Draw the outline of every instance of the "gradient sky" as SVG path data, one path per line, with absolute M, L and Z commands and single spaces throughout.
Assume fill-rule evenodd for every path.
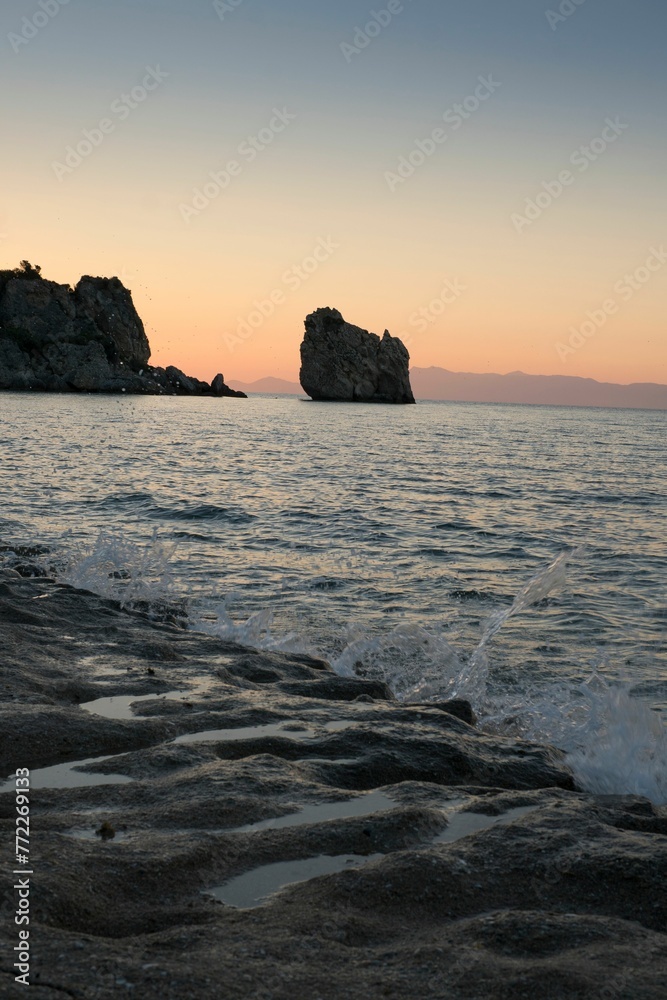
M 438 365 L 455 370 L 581 375 L 611 381 L 667 381 L 667 346 L 664 315 L 667 257 L 652 257 L 652 270 L 640 270 L 653 252 L 667 246 L 665 183 L 667 164 L 666 60 L 667 9 L 663 0 L 553 0 L 408 0 L 362 51 L 341 50 L 388 0 L 343 0 L 326 4 L 303 0 L 233 0 L 215 5 L 205 0 L 41 0 L 15 0 L 0 12 L 5 177 L 0 205 L 2 267 L 29 259 L 55 280 L 74 283 L 81 274 L 119 275 L 132 290 L 153 347 L 153 364 L 176 364 L 192 375 L 250 380 L 269 374 L 296 379 L 304 316 L 319 306 L 336 306 L 350 321 L 382 334 L 384 327 L 407 340 L 414 366 Z M 386 176 L 438 127 L 447 138 L 403 183 L 390 183 Z M 196 191 L 233 159 L 241 166 L 226 188 L 196 213 L 188 213 Z M 442 117 L 489 76 L 500 85 L 466 120 Z M 584 172 L 577 150 L 603 134 L 606 119 L 620 122 L 620 133 Z M 251 161 L 243 141 L 268 127 L 276 110 L 295 116 Z M 105 119 L 112 127 L 75 169 L 61 170 L 69 146 L 75 147 Z M 121 111 L 122 96 L 141 84 L 149 66 L 167 75 L 143 101 Z M 566 169 L 573 179 L 553 201 L 543 187 Z M 542 207 L 529 225 L 516 220 L 540 191 Z M 550 25 L 546 12 L 562 7 L 574 13 Z M 256 311 L 256 300 L 272 316 L 253 315 L 254 328 L 239 325 Z M 296 271 L 318 245 L 320 260 L 306 265 L 314 272 Z M 575 335 L 592 313 L 587 336 Z

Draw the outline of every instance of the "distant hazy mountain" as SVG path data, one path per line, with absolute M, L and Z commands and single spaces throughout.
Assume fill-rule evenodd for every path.
M 590 379 L 568 376 L 537 376 L 515 371 L 506 375 L 491 374 L 458 373 L 437 367 L 411 369 L 411 380 L 415 396 L 421 399 L 479 402 L 519 403 L 532 404 L 667 409 L 667 385 L 640 383 L 626 385 L 603 383 Z
M 488 402 L 657 409 L 667 410 L 667 385 L 648 383 L 622 385 L 569 376 L 537 376 L 515 371 L 506 375 L 492 374 L 457 373 L 437 367 L 411 369 L 411 381 L 415 397 L 422 400 L 443 400 L 469 402 Z M 230 387 L 249 393 L 264 393 L 305 395 L 299 383 L 268 377 L 249 384 L 230 380 Z
M 233 380 L 229 383 L 232 388 L 249 393 L 297 394 L 301 395 L 305 395 L 300 385 L 286 380 L 272 377 L 266 377 L 251 383 L 245 383 Z

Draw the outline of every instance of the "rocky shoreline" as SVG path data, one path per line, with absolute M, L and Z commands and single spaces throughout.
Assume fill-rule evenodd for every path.
M 118 393 L 153 395 L 178 395 L 246 398 L 246 394 L 229 388 L 220 373 L 209 383 L 186 375 L 175 366 L 157 367 L 148 364 L 151 352 L 143 324 L 133 304 L 131 294 L 117 278 L 82 277 L 74 288 L 43 279 L 39 268 L 24 260 L 18 269 L 0 271 L 0 390 L 55 392 Z
M 30 769 L 30 981 L 34 998 L 238 998 L 259 1000 L 373 998 L 624 998 L 638 1000 L 663 997 L 667 965 L 667 811 L 637 797 L 599 797 L 579 792 L 559 750 L 481 733 L 465 704 L 402 706 L 381 683 L 340 678 L 323 662 L 304 656 L 255 651 L 183 629 L 176 618 L 159 621 L 49 579 L 29 579 L 9 569 L 0 574 L 0 768 L 3 778 L 21 767 Z M 0 994 L 13 997 L 16 898 L 6 864 L 0 899 Z M 14 781 L 1 787 L 0 824 L 7 847 L 14 849 L 15 805 Z

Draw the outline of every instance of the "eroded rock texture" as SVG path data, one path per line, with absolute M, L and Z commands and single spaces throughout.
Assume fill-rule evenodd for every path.
M 383 338 L 345 322 L 339 310 L 323 307 L 306 318 L 305 334 L 301 347 L 301 361 L 300 382 L 305 392 L 315 401 L 369 402 L 407 404 L 415 402 L 410 384 L 409 369 L 409 354 L 402 342 L 385 331 Z
M 663 1000 L 667 971 L 667 813 L 636 797 L 596 797 L 576 790 L 562 754 L 554 748 L 483 734 L 464 704 L 406 705 L 369 683 L 337 677 L 325 662 L 307 656 L 254 651 L 119 608 L 116 603 L 42 579 L 29 580 L 10 570 L 0 576 L 0 775 L 24 766 L 31 770 L 31 996 L 44 1000 L 66 997 L 103 1000 L 132 995 L 147 1000 L 295 1000 L 386 1000 L 567 1000 L 612 996 L 621 1000 Z M 16 941 L 12 878 L 0 882 L 0 996 L 15 996 L 11 955 Z M 13 848 L 17 805 L 11 783 L 0 792 L 0 836 Z M 294 868 L 319 860 L 338 870 L 294 884 Z M 46 766 L 75 764 L 80 787 L 61 787 Z M 109 697 L 123 695 L 135 702 L 124 718 L 111 718 Z M 255 873 L 254 898 L 245 899 L 244 874 Z M 224 901 L 233 887 L 237 902 Z

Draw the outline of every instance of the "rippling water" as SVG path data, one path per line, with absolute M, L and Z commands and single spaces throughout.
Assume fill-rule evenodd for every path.
M 291 397 L 254 397 L 248 400 L 32 395 L 0 394 L 0 542 L 39 542 L 51 548 L 76 582 L 97 586 L 105 579 L 124 587 L 108 570 L 126 571 L 150 590 L 171 581 L 172 591 L 189 599 L 192 620 L 227 634 L 251 616 L 263 612 L 242 635 L 269 644 L 288 633 L 334 660 L 356 641 L 342 666 L 370 674 L 379 670 L 399 689 L 401 664 L 406 665 L 406 691 L 415 685 L 426 656 L 431 670 L 451 671 L 451 656 L 468 663 L 490 617 L 509 608 L 522 587 L 563 552 L 573 552 L 564 579 L 506 622 L 490 644 L 485 693 L 510 703 L 548 685 L 584 683 L 596 668 L 602 677 L 624 680 L 655 707 L 667 706 L 667 414 L 661 412 L 435 403 L 403 407 L 314 404 Z

